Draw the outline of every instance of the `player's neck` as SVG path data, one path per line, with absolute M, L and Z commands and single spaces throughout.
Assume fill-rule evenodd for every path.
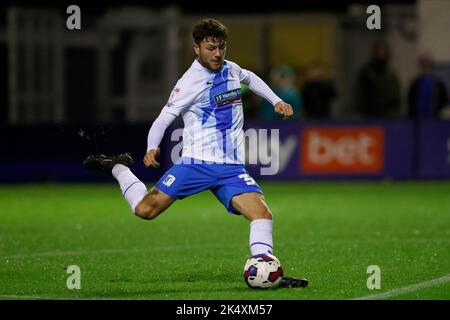
M 214 74 L 219 72 L 223 69 L 224 65 L 224 63 L 221 68 L 217 70 L 212 70 L 210 69 L 200 61 L 200 59 L 198 57 L 194 60 L 197 61 L 198 65 L 202 68 L 209 73 L 210 73 Z

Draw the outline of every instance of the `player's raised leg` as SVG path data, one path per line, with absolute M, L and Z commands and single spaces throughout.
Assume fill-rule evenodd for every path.
M 119 183 L 122 193 L 129 204 L 134 213 L 139 217 L 146 220 L 150 220 L 155 218 L 172 204 L 175 200 L 158 189 L 154 187 L 148 193 L 146 186 L 133 174 L 129 168 L 121 164 L 115 164 L 112 170 L 113 175 Z
M 149 220 L 156 218 L 159 214 L 166 210 L 176 199 L 173 198 L 161 191 L 157 188 L 153 187 L 136 206 L 134 211 L 136 215 L 144 219 Z
M 129 167 L 133 166 L 133 161 L 130 154 L 126 153 L 116 156 L 94 155 L 90 156 L 84 161 L 84 165 L 87 169 L 92 170 L 101 171 L 112 174 L 119 183 L 121 191 L 132 210 L 137 216 L 147 220 L 155 218 L 168 207 L 175 200 L 153 187 L 149 193 L 146 187 L 131 171 Z

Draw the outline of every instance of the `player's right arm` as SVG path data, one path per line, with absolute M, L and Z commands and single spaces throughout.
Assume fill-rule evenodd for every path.
M 159 145 L 164 135 L 165 131 L 175 119 L 177 116 L 164 110 L 168 106 L 165 106 L 158 117 L 153 123 L 149 131 L 147 139 L 147 151 L 145 155 L 143 160 L 146 167 L 158 168 L 160 165 L 156 160 L 157 157 L 159 157 L 160 151 Z
M 160 153 L 159 146 L 166 130 L 170 125 L 183 110 L 190 106 L 194 98 L 194 93 L 189 87 L 182 77 L 177 83 L 173 89 L 167 103 L 162 110 L 158 118 L 153 123 L 149 131 L 147 139 L 147 151 L 143 160 L 144 164 L 148 167 L 158 168 L 160 165 L 156 160 Z

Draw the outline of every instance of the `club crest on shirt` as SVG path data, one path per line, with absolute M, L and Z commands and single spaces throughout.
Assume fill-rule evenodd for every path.
M 214 96 L 215 101 L 217 106 L 220 106 L 232 103 L 237 103 L 241 102 L 242 94 L 241 90 L 242 89 L 239 88 L 231 90 L 221 93 Z
M 171 93 L 167 103 L 166 105 L 169 107 L 173 107 L 174 103 L 174 98 L 175 100 L 176 95 L 180 93 L 181 89 L 177 87 L 174 87 L 174 88 Z
M 170 187 L 176 179 L 173 175 L 169 175 L 164 179 L 163 184 L 166 185 L 168 187 Z

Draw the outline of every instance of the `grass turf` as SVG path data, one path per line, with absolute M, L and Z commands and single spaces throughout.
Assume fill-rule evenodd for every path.
M 249 254 L 248 243 L 249 225 L 244 218 L 228 214 L 209 191 L 178 201 L 154 221 L 141 220 L 133 215 L 115 184 L 80 184 L 0 185 L 0 299 L 66 299 L 348 299 L 376 294 L 442 277 L 450 273 L 450 182 L 336 182 L 306 183 L 266 182 L 261 184 L 274 217 L 274 234 L 275 254 L 282 262 L 286 275 L 306 277 L 311 281 L 307 289 L 283 289 L 260 291 L 247 288 L 242 277 L 242 268 Z M 450 282 L 446 281 L 434 286 L 394 296 L 390 299 L 450 299 Z M 81 270 L 81 290 L 69 290 L 66 286 L 67 275 L 66 270 L 69 265 L 78 265 Z M 366 285 L 368 265 L 378 265 L 381 270 L 381 290 L 369 290 Z

